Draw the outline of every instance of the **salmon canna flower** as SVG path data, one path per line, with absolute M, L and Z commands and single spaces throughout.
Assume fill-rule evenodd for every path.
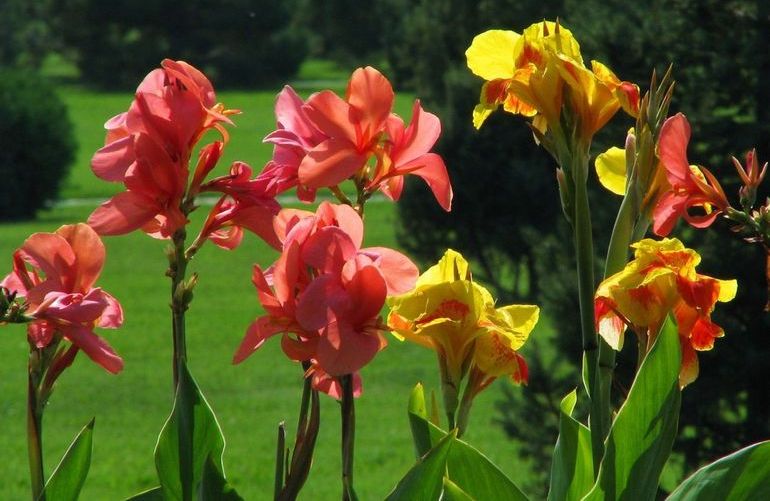
M 424 179 L 443 209 L 450 210 L 452 193 L 446 167 L 440 156 L 429 152 L 439 137 L 441 127 L 437 117 L 423 110 L 418 100 L 414 103 L 412 121 L 406 128 L 403 120 L 392 112 L 394 93 L 389 81 L 376 69 L 368 67 L 355 70 L 349 81 L 344 99 L 327 90 L 314 94 L 305 102 L 288 86 L 279 93 L 276 103 L 277 130 L 266 136 L 265 141 L 274 144 L 273 158 L 265 168 L 281 191 L 297 185 L 299 198 L 304 201 L 314 201 L 316 191 L 323 187 L 334 187 L 348 179 L 355 179 L 366 199 L 379 190 L 394 201 L 400 197 L 403 185 L 403 175 L 414 174 Z
M 717 216 L 730 206 L 722 187 L 708 169 L 690 165 L 687 156 L 687 147 L 690 139 L 691 131 L 689 123 L 683 114 L 680 113 L 666 120 L 661 129 L 658 147 L 660 158 L 671 189 L 663 193 L 653 211 L 653 231 L 660 236 L 669 235 L 680 216 L 690 224 L 698 228 L 708 227 L 715 221 Z M 694 215 L 689 212 L 692 207 L 701 208 L 704 214 Z
M 698 360 L 695 352 L 712 349 L 716 338 L 723 336 L 723 329 L 711 321 L 711 315 L 717 301 L 727 302 L 733 299 L 738 285 L 735 280 L 721 280 L 699 274 L 694 270 L 700 261 L 700 256 L 693 250 L 686 248 L 678 239 L 666 239 L 659 241 L 645 239 L 632 245 L 635 251 L 635 257 L 622 271 L 606 279 L 598 288 L 595 300 L 596 322 L 601 336 L 616 350 L 622 349 L 624 332 L 627 326 L 641 337 L 642 349 L 649 349 L 668 314 L 673 314 L 677 322 L 682 350 L 682 366 L 680 372 L 680 386 L 684 387 L 696 379 L 698 372 Z
M 107 134 L 104 147 L 97 151 L 92 160 L 92 169 L 98 177 L 111 182 L 122 182 L 126 189 L 97 208 L 89 218 L 89 224 L 101 235 L 123 234 L 139 229 L 156 238 L 167 238 L 187 223 L 187 217 L 180 207 L 186 192 L 189 174 L 188 165 L 194 147 L 206 132 L 213 129 L 219 131 L 224 141 L 228 139 L 223 124 L 231 123 L 229 116 L 237 112 L 216 103 L 216 97 L 212 85 L 201 72 L 183 61 L 164 60 L 161 67 L 149 73 L 139 86 L 128 111 L 115 116 L 106 123 Z M 221 152 L 221 145 L 205 149 L 208 161 L 203 163 L 210 170 Z M 196 182 L 202 182 L 198 177 L 196 168 Z
M 476 36 L 466 52 L 467 63 L 472 72 L 485 80 L 481 93 L 480 101 L 473 113 L 474 127 L 479 128 L 492 112 L 502 105 L 505 111 L 531 118 L 533 127 L 543 135 L 549 130 L 560 131 L 563 108 L 569 106 L 573 121 L 577 122 L 581 138 L 588 141 L 621 107 L 634 117 L 639 111 L 639 90 L 636 85 L 621 81 L 604 64 L 594 61 L 590 70 L 585 67 L 578 43 L 570 31 L 556 22 L 544 21 L 531 25 L 520 34 L 506 30 L 490 30 Z
M 444 255 L 439 262 L 421 275 L 412 291 L 388 300 L 391 310 L 388 319 L 388 325 L 397 337 L 411 341 L 436 351 L 440 361 L 444 383 L 457 390 L 469 370 L 482 373 L 476 393 L 497 377 L 508 374 L 515 383 L 526 383 L 528 367 L 518 351 L 525 343 L 539 316 L 539 307 L 530 305 L 515 305 L 496 307 L 493 297 L 486 289 L 472 280 L 469 265 L 462 255 L 450 249 Z
M 60 351 L 53 365 L 68 366 L 79 349 L 95 362 L 110 372 L 117 373 L 123 369 L 123 361 L 105 341 L 93 332 L 94 328 L 117 328 L 123 323 L 123 313 L 120 305 L 114 297 L 94 285 L 103 267 L 105 256 L 104 246 L 96 233 L 86 224 L 64 225 L 54 233 L 36 233 L 30 236 L 14 254 L 13 271 L 0 282 L 1 286 L 25 299 L 27 310 L 26 315 L 33 320 L 28 326 L 28 339 L 31 347 L 42 349 L 63 338 L 72 344 L 66 352 Z
M 413 287 L 418 275 L 417 267 L 404 255 L 391 249 L 378 247 L 362 248 L 363 223 L 360 217 L 351 207 L 323 202 L 315 213 L 294 209 L 285 209 L 275 218 L 274 229 L 282 249 L 279 260 L 265 272 L 254 266 L 254 282 L 266 313 L 252 324 L 234 358 L 235 363 L 242 361 L 262 345 L 269 337 L 282 333 L 282 349 L 291 360 L 311 363 L 317 388 L 332 393 L 339 387 L 328 383 L 328 378 L 357 373 L 366 364 L 386 345 L 381 333 L 386 328 L 378 316 L 387 296 L 402 293 Z

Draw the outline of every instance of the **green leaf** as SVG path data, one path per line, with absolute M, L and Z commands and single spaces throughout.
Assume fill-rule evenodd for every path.
M 688 478 L 668 497 L 666 501 L 729 501 L 770 499 L 770 440 L 749 446 L 701 468 Z
M 503 501 L 526 500 L 527 498 L 515 484 L 496 466 L 483 454 L 464 441 L 456 439 L 449 453 L 447 464 L 448 477 L 466 493 L 476 499 L 493 501 L 498 499 Z M 410 406 L 409 419 L 415 444 L 419 452 L 421 447 L 429 449 L 447 436 L 446 432 L 442 430 L 426 419 L 426 414 L 420 411 L 426 407 L 419 404 L 424 401 L 421 385 L 417 385 L 413 391 L 410 400 Z
M 198 501 L 243 501 L 243 499 L 229 484 L 219 470 L 213 457 L 209 455 L 205 463 L 198 492 Z
M 479 451 L 464 441 L 457 439 L 450 451 L 447 461 L 447 476 L 466 493 L 476 499 L 487 501 L 507 501 L 528 500 L 523 493 L 503 472 Z
M 658 486 L 660 474 L 669 455 L 676 435 L 681 398 L 678 379 L 681 360 L 679 339 L 676 324 L 669 317 L 663 326 L 652 349 L 641 365 L 626 400 L 614 421 L 605 444 L 605 453 L 600 466 L 597 481 L 584 500 L 621 500 L 654 499 Z
M 71 443 L 61 460 L 49 478 L 44 488 L 43 495 L 49 501 L 63 501 L 76 500 L 84 483 L 90 467 L 92 451 L 92 435 L 94 423 L 93 418 L 78 434 Z
M 408 416 L 417 458 L 424 456 L 430 450 L 434 444 L 431 440 L 427 409 L 425 401 L 424 392 L 422 384 L 418 383 L 411 392 L 408 407 Z
M 160 434 L 155 451 L 156 467 L 164 497 L 169 500 L 191 500 L 201 480 L 204 464 L 209 456 L 215 463 L 217 471 L 224 477 L 222 458 L 224 447 L 224 439 L 216 417 L 186 366 L 182 364 L 179 382 L 173 409 Z
M 594 471 L 590 430 L 571 416 L 577 401 L 577 392 L 574 390 L 561 401 L 560 410 L 559 435 L 556 443 L 553 457 L 548 497 L 548 501 L 573 500 L 580 500 L 592 488 L 594 481 Z
M 446 436 L 408 471 L 385 500 L 389 501 L 410 500 L 422 500 L 429 501 L 438 500 L 442 491 L 444 474 L 446 470 L 447 457 L 455 441 L 456 431 Z
M 474 501 L 474 498 L 473 498 L 465 492 L 458 486 L 450 480 L 444 476 L 443 483 L 443 490 L 441 498 L 442 501 Z
M 126 501 L 165 501 L 162 488 L 159 486 L 153 488 L 139 493 L 127 499 Z

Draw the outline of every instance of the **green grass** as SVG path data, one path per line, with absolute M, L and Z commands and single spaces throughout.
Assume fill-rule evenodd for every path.
M 46 411 L 44 426 L 45 465 L 49 474 L 73 436 L 91 417 L 96 416 L 93 464 L 81 499 L 122 499 L 155 484 L 153 453 L 156 437 L 171 407 L 171 348 L 169 303 L 163 243 L 137 233 L 105 239 L 109 256 L 99 284 L 120 299 L 125 309 L 126 325 L 117 331 L 103 331 L 104 335 L 125 360 L 125 371 L 113 377 L 81 355 L 62 377 Z M 255 238 L 247 237 L 240 248 L 230 253 L 208 245 L 202 249 L 190 268 L 201 275 L 195 299 L 188 314 L 188 348 L 191 368 L 217 414 L 228 442 L 224 461 L 229 478 L 246 499 L 269 499 L 272 486 L 274 449 L 277 424 L 284 419 L 293 431 L 301 388 L 301 369 L 283 356 L 276 338 L 238 367 L 229 362 L 248 324 L 260 312 L 250 277 L 251 264 L 269 265 L 276 254 Z M 357 402 L 356 487 L 362 500 L 382 498 L 414 461 L 405 409 L 409 391 L 419 380 L 437 389 L 436 356 L 424 349 L 390 339 L 390 344 L 363 372 L 365 393 Z M 0 499 L 23 499 L 28 493 L 25 423 L 26 358 L 28 349 L 23 328 L 9 325 L 0 337 L 0 424 L 0 448 L 6 460 L 0 472 Z M 91 176 L 88 159 L 103 142 L 102 122 L 129 106 L 130 94 L 97 94 L 74 88 L 60 90 L 69 108 L 80 144 L 77 162 L 66 184 L 65 197 L 106 197 L 120 189 Z M 233 133 L 226 160 L 243 159 L 259 170 L 271 152 L 260 140 L 273 127 L 272 104 L 275 93 L 220 93 L 223 103 L 244 110 Z M 302 499 L 340 499 L 339 419 L 338 406 L 331 398 L 323 398 L 322 423 L 314 465 Z M 494 405 L 505 382 L 498 382 L 478 398 L 467 438 L 514 478 L 521 478 L 524 468 L 517 458 L 515 446 L 495 423 Z M 11 270 L 10 254 L 31 232 L 55 230 L 59 225 L 85 220 L 94 206 L 55 208 L 33 222 L 0 225 L 0 256 L 5 256 L 4 270 Z M 366 245 L 396 246 L 394 234 L 397 221 L 393 204 L 382 202 L 368 206 Z M 407 117 L 413 96 L 402 96 L 396 107 Z M 204 213 L 196 213 L 192 226 L 196 230 Z

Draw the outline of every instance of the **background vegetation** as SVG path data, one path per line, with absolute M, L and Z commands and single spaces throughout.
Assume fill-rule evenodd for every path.
M 524 352 L 532 369 L 530 385 L 523 390 L 501 383 L 482 397 L 469 438 L 532 493 L 541 494 L 556 433 L 556 403 L 576 383 L 579 354 L 572 256 L 558 201 L 552 161 L 535 144 L 523 120 L 504 114 L 494 115 L 478 133 L 471 126 L 470 113 L 482 84 L 465 69 L 464 53 L 473 35 L 491 27 L 519 30 L 540 19 L 558 17 L 580 40 L 585 58 L 605 61 L 622 78 L 646 86 L 653 68 L 662 71 L 672 62 L 678 83 L 671 112 L 684 111 L 693 125 L 691 160 L 709 166 L 732 192 L 737 183 L 728 158 L 757 146 L 761 161 L 770 157 L 770 4 L 761 0 L 661 0 L 632 4 L 618 0 L 457 0 L 293 1 L 248 0 L 135 3 L 91 0 L 8 0 L 0 5 L 0 66 L 25 68 L 53 75 L 69 111 L 79 148 L 61 194 L 76 206 L 45 212 L 37 221 L 0 226 L 0 255 L 8 256 L 30 231 L 52 231 L 60 224 L 85 219 L 99 198 L 111 195 L 116 187 L 95 180 L 87 167 L 91 154 L 103 143 L 102 123 L 130 103 L 130 89 L 164 57 L 185 58 L 211 74 L 217 87 L 251 89 L 219 93 L 225 104 L 243 109 L 226 160 L 243 159 L 260 168 L 271 152 L 259 139 L 273 127 L 272 102 L 281 82 L 293 79 L 307 93 L 333 84 L 340 89 L 353 66 L 370 63 L 383 69 L 401 90 L 410 90 L 443 119 L 441 149 L 453 179 L 455 202 L 451 217 L 442 213 L 418 183 L 410 183 L 397 213 L 392 205 L 373 204 L 372 244 L 399 245 L 427 264 L 449 245 L 474 258 L 477 278 L 495 287 L 502 300 L 531 301 L 542 305 L 545 320 Z M 96 462 L 84 495 L 97 498 L 130 495 L 152 479 L 152 438 L 168 410 L 170 395 L 166 374 L 169 351 L 160 244 L 138 235 L 108 240 L 109 257 L 104 286 L 126 302 L 128 324 L 111 339 L 128 363 L 124 374 L 112 379 L 82 361 L 64 378 L 46 416 L 48 458 L 56 457 L 82 422 L 97 414 Z M 204 280 L 191 314 L 193 366 L 220 417 L 229 442 L 225 464 L 236 487 L 252 499 L 270 485 L 275 424 L 294 417 L 298 372 L 272 345 L 240 367 L 230 367 L 228 359 L 257 308 L 247 271 L 252 262 L 269 263 L 273 257 L 252 239 L 232 256 L 210 248 L 195 261 Z M 675 450 L 682 451 L 667 473 L 672 480 L 702 463 L 770 434 L 770 386 L 765 384 L 770 320 L 762 310 L 766 297 L 761 249 L 743 245 L 719 225 L 704 233 L 681 227 L 675 234 L 703 253 L 706 274 L 740 280 L 739 296 L 716 315 L 727 332 L 714 351 L 701 355 L 701 376 L 684 394 L 681 432 Z M 377 468 L 359 473 L 363 498 L 381 497 L 412 460 L 403 410 L 407 389 L 419 378 L 435 383 L 434 359 L 414 347 L 397 345 L 386 350 L 364 375 L 367 392 L 361 401 L 358 464 Z M 6 431 L 0 437 L 0 448 L 23 458 L 23 383 L 26 346 L 21 331 L 0 337 L 0 351 L 7 354 L 0 369 L 0 415 Z M 332 401 L 323 410 L 333 417 L 326 425 L 308 492 L 322 499 L 336 497 L 336 485 L 326 481 L 338 468 Z M 593 184 L 591 196 L 599 239 L 607 237 L 618 201 Z M 23 461 L 0 473 L 0 498 L 18 498 L 27 483 Z M 622 142 L 631 121 L 620 115 L 598 139 L 594 152 Z M 618 393 L 623 393 L 635 353 L 618 358 Z M 19 138 L 14 130 L 2 133 L 3 149 Z M 220 274 L 222 259 L 242 273 Z M 408 116 L 409 99 L 400 100 L 399 109 Z

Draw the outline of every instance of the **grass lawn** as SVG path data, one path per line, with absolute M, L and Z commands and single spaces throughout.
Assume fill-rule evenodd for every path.
M 156 484 L 152 453 L 158 432 L 171 408 L 171 348 L 168 282 L 165 272 L 164 244 L 139 233 L 106 239 L 109 257 L 99 285 L 119 298 L 125 308 L 126 324 L 120 330 L 102 332 L 125 360 L 125 371 L 113 377 L 82 356 L 63 375 L 46 411 L 43 434 L 48 474 L 74 435 L 91 417 L 96 416 L 94 455 L 90 474 L 81 499 L 122 499 Z M 229 363 L 250 321 L 260 312 L 250 277 L 252 263 L 271 264 L 276 254 L 255 238 L 247 237 L 239 249 L 229 253 L 212 246 L 203 247 L 190 268 L 201 276 L 188 319 L 188 348 L 191 369 L 218 415 L 227 440 L 225 466 L 231 482 L 246 499 L 269 499 L 272 491 L 274 449 L 277 423 L 285 419 L 290 432 L 294 428 L 301 386 L 301 369 L 283 356 L 275 339 L 238 367 Z M 393 340 L 363 372 L 365 393 L 357 403 L 356 488 L 362 500 L 381 499 L 414 461 L 405 408 L 410 389 L 420 380 L 430 388 L 438 389 L 435 355 L 425 349 Z M 0 448 L 7 460 L 0 472 L 0 499 L 22 499 L 28 495 L 25 418 L 26 362 L 28 348 L 22 327 L 10 325 L 0 337 L 0 424 Z M 107 197 L 120 187 L 99 181 L 89 172 L 89 158 L 103 142 L 103 121 L 128 107 L 130 94 L 98 94 L 76 88 L 62 88 L 61 95 L 67 101 L 80 145 L 77 161 L 65 186 L 65 198 Z M 219 97 L 228 106 L 242 109 L 222 170 L 233 159 L 245 160 L 259 170 L 271 152 L 260 140 L 273 127 L 273 92 L 222 92 Z M 322 398 L 322 424 L 315 461 L 303 499 L 340 499 L 339 407 L 331 398 Z M 525 476 L 526 467 L 516 458 L 516 449 L 496 423 L 494 405 L 505 382 L 498 382 L 477 399 L 467 439 L 483 451 L 514 479 Z M 6 256 L 1 270 L 11 270 L 11 252 L 33 231 L 54 231 L 59 225 L 85 220 L 94 205 L 60 208 L 43 213 L 37 221 L 0 225 L 0 256 Z M 366 245 L 395 245 L 396 214 L 394 205 L 382 201 L 368 206 Z M 407 95 L 396 103 L 401 116 L 409 117 L 412 97 Z M 202 212 L 193 220 L 193 232 L 198 230 Z

